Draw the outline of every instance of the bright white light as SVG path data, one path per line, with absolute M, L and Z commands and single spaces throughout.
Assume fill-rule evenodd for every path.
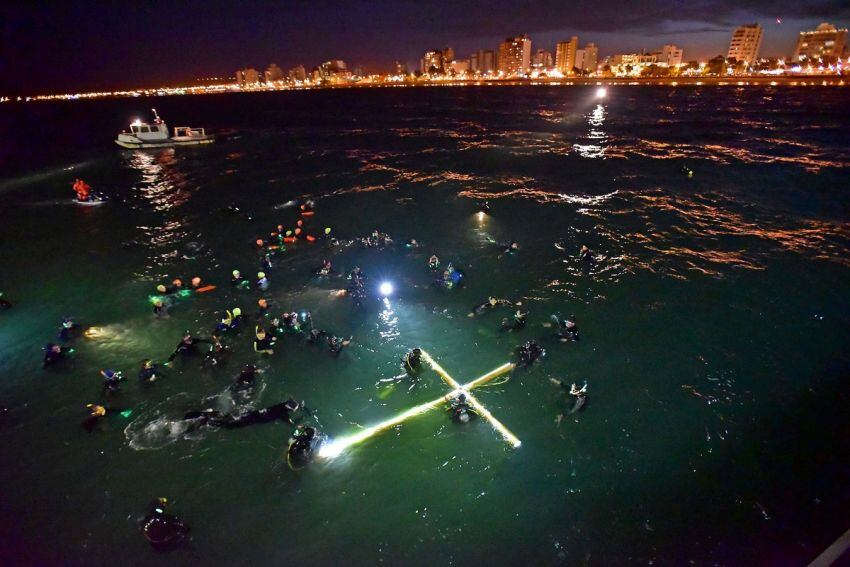
M 603 87 L 601 87 L 597 89 L 596 93 L 596 97 L 598 98 L 602 98 L 606 97 L 607 93 L 607 89 Z
M 131 124 L 131 126 L 139 126 L 142 124 L 141 120 L 137 118 Z
M 389 282 L 384 282 L 380 284 L 379 293 L 384 297 L 391 296 L 394 290 L 393 285 Z

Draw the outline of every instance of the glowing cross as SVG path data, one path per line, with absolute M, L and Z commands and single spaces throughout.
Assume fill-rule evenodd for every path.
M 447 394 L 429 402 L 415 406 L 403 412 L 392 418 L 365 429 L 353 435 L 336 439 L 323 445 L 319 451 L 319 456 L 326 458 L 334 458 L 353 445 L 359 443 L 380 432 L 400 424 L 409 418 L 424 413 L 461 394 L 465 396 L 467 402 L 475 411 L 492 425 L 512 447 L 517 448 L 521 445 L 521 441 L 517 438 L 482 405 L 477 400 L 471 393 L 471 390 L 490 381 L 495 378 L 508 372 L 516 366 L 512 363 L 507 363 L 468 383 L 462 385 L 457 382 L 428 354 L 423 349 L 422 357 L 440 376 L 453 390 Z

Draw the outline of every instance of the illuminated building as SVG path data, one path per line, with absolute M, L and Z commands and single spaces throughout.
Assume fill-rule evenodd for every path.
M 551 69 L 553 66 L 553 58 L 550 51 L 543 49 L 538 49 L 535 53 L 532 59 L 532 68 L 539 71 L 545 71 Z
M 260 75 L 255 69 L 251 68 L 245 68 L 247 69 L 236 70 L 236 81 L 240 86 L 257 85 L 260 81 Z
M 496 70 L 495 61 L 495 53 L 491 50 L 480 50 L 470 56 L 470 70 L 482 74 L 492 73 Z
M 804 31 L 800 33 L 792 60 L 802 63 L 833 63 L 844 54 L 848 29 L 838 29 L 829 23 L 822 23 L 813 31 Z
M 449 68 L 452 73 L 456 75 L 465 74 L 470 71 L 470 60 L 465 59 L 463 60 L 454 60 L 449 63 Z
M 506 40 L 499 45 L 498 60 L 498 71 L 507 76 L 514 76 L 526 74 L 529 71 L 531 63 L 531 40 L 524 34 L 519 36 L 506 38 Z
M 293 81 L 304 82 L 306 79 L 306 71 L 303 65 L 298 65 L 288 71 L 288 78 Z
M 680 65 L 683 60 L 683 49 L 671 44 L 669 45 L 664 45 L 661 50 L 653 53 L 656 58 L 656 62 L 659 64 L 670 66 Z
M 743 25 L 737 28 L 733 33 L 728 52 L 727 53 L 727 59 L 733 59 L 750 64 L 757 60 L 762 40 L 763 32 L 759 24 L 755 23 L 748 25 Z
M 448 66 L 455 58 L 455 54 L 453 48 L 447 47 L 442 50 L 442 55 L 444 63 L 444 67 L 448 67 Z
M 593 43 L 588 43 L 582 51 L 584 52 L 582 60 L 582 66 L 579 68 L 590 73 L 595 73 L 597 68 L 598 60 L 598 47 Z
M 279 81 L 283 79 L 283 71 L 276 64 L 272 63 L 265 71 L 265 80 L 267 83 Z
M 556 48 L 556 57 L 555 63 L 556 69 L 564 75 L 572 75 L 576 64 L 576 58 L 578 47 L 578 36 L 573 36 L 570 41 L 557 43 Z
M 442 74 L 444 71 L 444 63 L 443 52 L 440 50 L 431 50 L 424 54 L 420 61 L 420 72 L 423 74 Z
M 396 61 L 395 64 L 394 68 L 395 72 L 395 75 L 398 75 L 403 76 L 408 74 L 407 67 L 407 65 L 403 63 Z

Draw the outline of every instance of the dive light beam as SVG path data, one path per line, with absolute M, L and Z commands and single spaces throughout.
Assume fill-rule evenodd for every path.
M 463 393 L 474 410 L 487 420 L 502 436 L 502 437 L 515 448 L 521 447 L 521 441 L 486 409 L 472 394 L 469 390 L 513 369 L 515 365 L 511 363 L 507 363 L 485 375 L 467 384 L 463 385 L 458 384 L 428 353 L 423 350 L 422 353 L 423 357 L 444 380 L 450 386 Z
M 363 441 L 385 430 L 400 424 L 410 418 L 424 413 L 460 394 L 464 393 L 472 406 L 478 413 L 487 419 L 496 430 L 515 448 L 520 446 L 521 442 L 485 408 L 471 396 L 469 390 L 481 385 L 513 369 L 515 364 L 507 363 L 464 385 L 459 384 L 423 350 L 423 355 L 428 362 L 448 384 L 454 387 L 452 391 L 432 401 L 415 406 L 389 419 L 370 427 L 366 428 L 355 434 L 335 439 L 321 446 L 318 453 L 320 457 L 330 459 L 338 456 L 350 447 Z

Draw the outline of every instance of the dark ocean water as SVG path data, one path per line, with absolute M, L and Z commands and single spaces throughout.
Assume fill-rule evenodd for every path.
M 846 88 L 610 87 L 604 100 L 587 87 L 470 87 L 326 91 L 2 105 L 0 118 L 0 289 L 16 306 L 0 314 L 0 402 L 10 410 L 0 438 L 0 550 L 17 564 L 352 564 L 802 564 L 850 527 L 850 423 L 848 397 L 850 318 L 850 110 Z M 534 338 L 548 350 L 542 362 L 476 392 L 478 399 L 524 443 L 509 448 L 482 418 L 461 426 L 434 409 L 339 456 L 294 473 L 282 457 L 291 428 L 278 424 L 183 434 L 175 420 L 225 389 L 245 362 L 265 369 L 251 404 L 266 406 L 292 395 L 312 407 L 324 434 L 338 438 L 449 391 L 435 373 L 424 372 L 415 386 L 386 387 L 406 349 L 421 345 L 462 383 L 512 359 L 516 346 Z M 166 358 L 185 329 L 207 336 L 224 308 L 239 306 L 253 318 L 260 295 L 271 300 L 274 312 L 310 309 L 317 326 L 355 339 L 337 360 L 289 335 L 269 358 L 251 352 L 251 326 L 226 341 L 234 351 L 224 368 L 201 370 L 198 360 L 178 361 L 162 380 L 145 388 L 134 379 L 141 358 Z M 341 240 L 362 237 L 378 227 L 400 243 L 415 237 L 423 247 L 374 249 L 298 243 L 276 257 L 268 292 L 231 289 L 229 271 L 257 272 L 256 239 L 298 218 L 291 201 L 315 198 L 314 230 L 329 226 Z M 219 138 L 209 147 L 127 152 L 112 144 L 116 133 L 153 104 L 171 126 L 204 126 Z M 192 529 L 189 545 L 166 555 L 154 552 L 137 532 L 148 501 L 163 495 Z M 375 284 L 392 280 L 398 291 L 386 304 L 372 297 L 359 309 L 329 293 L 345 282 L 310 275 L 325 257 L 342 272 L 360 264 Z M 61 368 L 41 370 L 41 352 L 67 314 L 96 330 Z M 89 402 L 103 402 L 100 368 L 120 368 L 128 378 L 110 406 L 133 409 L 130 417 L 111 416 L 91 434 L 80 427 Z M 219 289 L 179 300 L 164 320 L 154 319 L 148 298 L 157 283 L 198 275 Z M 497 332 L 504 311 L 468 319 L 469 308 L 491 295 L 522 301 L 530 312 L 528 328 L 515 333 Z M 425 264 L 432 251 L 464 268 L 466 287 L 449 292 L 434 289 Z M 566 398 L 548 378 L 588 384 L 587 407 L 556 424 Z M 104 207 L 84 208 L 70 204 L 70 185 L 77 176 L 112 198 Z M 548 316 L 576 314 L 582 340 L 567 345 L 552 340 Z M 592 247 L 597 259 L 588 265 L 576 258 L 581 243 Z M 503 256 L 496 243 L 518 241 L 519 253 Z M 482 198 L 492 203 L 489 216 L 474 214 Z M 231 202 L 246 214 L 221 212 Z

